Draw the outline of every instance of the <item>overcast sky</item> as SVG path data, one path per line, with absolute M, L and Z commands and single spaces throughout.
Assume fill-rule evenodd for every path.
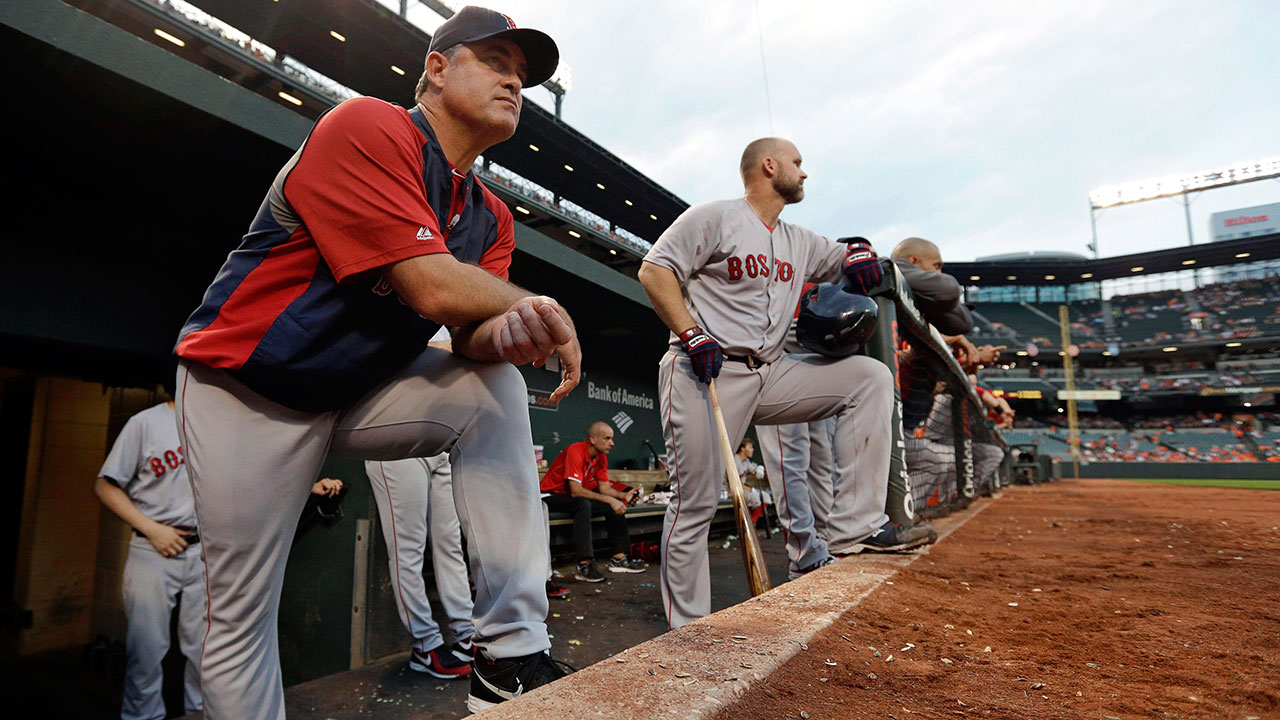
M 642 2 L 567 0 L 488 0 L 522 26 L 540 28 L 555 37 L 572 72 L 572 90 L 566 98 L 563 119 L 692 204 L 742 194 L 736 163 L 746 142 L 773 133 L 796 141 L 809 174 L 805 201 L 784 211 L 784 218 L 832 236 L 865 235 L 884 250 L 909 234 L 934 239 L 951 261 L 1025 249 L 1085 252 L 1090 235 L 1088 193 L 1097 186 L 1200 171 L 1280 155 L 1280 1 L 1074 0 L 1070 2 L 879 2 L 758 0 L 772 116 L 770 125 L 754 0 L 653 0 Z M 1187 240 L 1181 201 L 1160 200 L 1108 210 L 1099 216 L 1099 239 L 1104 256 L 1185 244 Z M 1207 242 L 1209 213 L 1280 200 L 1280 182 L 1270 180 L 1196 195 L 1192 219 L 1196 242 Z M 549 107 L 549 92 L 535 88 L 528 97 Z

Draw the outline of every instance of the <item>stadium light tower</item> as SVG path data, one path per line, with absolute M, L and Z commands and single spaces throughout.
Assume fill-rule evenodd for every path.
M 1186 176 L 1169 176 L 1098 188 L 1089 194 L 1092 235 L 1092 247 L 1095 258 L 1099 257 L 1096 217 L 1099 212 L 1111 207 L 1163 198 L 1182 196 L 1187 229 L 1188 245 L 1194 245 L 1194 240 L 1189 208 L 1192 193 L 1267 179 L 1280 179 L 1280 157 L 1272 157 L 1258 161 L 1239 164 Z

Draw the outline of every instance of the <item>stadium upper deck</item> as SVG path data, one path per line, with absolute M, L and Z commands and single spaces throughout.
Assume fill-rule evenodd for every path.
M 253 0 L 197 0 L 193 3 L 146 0 L 66 0 L 70 3 L 223 77 L 310 118 L 348 97 L 361 93 L 403 105 L 410 104 L 430 34 L 375 0 L 316 0 L 305 3 L 264 3 Z M 486 152 L 479 170 L 489 185 L 511 206 L 517 220 L 610 267 L 633 276 L 649 245 L 688 204 L 536 103 L 525 102 L 516 136 Z

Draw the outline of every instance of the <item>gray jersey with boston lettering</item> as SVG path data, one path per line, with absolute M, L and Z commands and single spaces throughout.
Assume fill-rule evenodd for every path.
M 780 220 L 772 232 L 759 218 L 744 198 L 707 203 L 689 208 L 664 232 L 645 257 L 645 261 L 673 270 L 684 291 L 685 300 L 696 322 L 718 341 L 726 355 L 751 355 L 769 363 L 782 356 L 784 342 L 804 282 L 831 282 L 839 277 L 846 247 L 809 230 Z M 672 348 L 679 348 L 679 341 L 672 335 Z
M 192 488 L 188 479 L 186 462 L 178 436 L 174 409 L 165 402 L 134 415 L 122 429 L 98 475 L 112 480 L 127 494 L 137 509 L 154 521 L 174 527 L 196 528 L 196 520 Z

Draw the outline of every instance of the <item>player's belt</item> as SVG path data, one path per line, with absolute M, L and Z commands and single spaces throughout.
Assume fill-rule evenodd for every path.
M 753 370 L 769 363 L 750 355 L 743 356 L 725 355 L 724 358 L 726 361 L 737 362 L 745 364 L 748 368 Z
M 187 543 L 188 547 L 193 546 L 200 543 L 200 539 L 197 532 L 193 529 L 185 528 L 175 528 L 189 533 L 182 538 Z M 132 531 L 136 536 L 145 538 L 147 536 L 135 529 Z

